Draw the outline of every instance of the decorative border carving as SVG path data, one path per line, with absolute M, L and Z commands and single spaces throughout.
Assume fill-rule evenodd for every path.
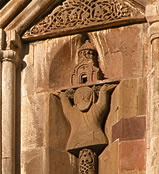
M 44 36 L 45 34 L 49 35 L 52 33 L 56 33 L 56 35 L 63 35 L 59 33 L 61 32 L 66 32 L 66 31 L 79 29 L 86 28 L 108 24 L 114 22 L 128 19 L 133 18 L 144 18 L 143 14 L 142 13 L 142 9 L 138 8 L 134 8 L 128 1 L 120 0 L 75 0 L 77 1 L 71 0 L 66 0 L 68 1 L 64 1 L 62 5 L 57 6 L 52 12 L 52 13 L 47 16 L 35 25 L 30 28 L 29 30 L 24 33 L 23 38 L 24 39 L 41 36 Z

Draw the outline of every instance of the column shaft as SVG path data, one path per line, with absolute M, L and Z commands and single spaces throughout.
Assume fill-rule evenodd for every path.
M 15 168 L 15 156 L 14 152 L 15 148 L 15 126 L 14 128 L 15 122 L 15 68 L 16 70 L 15 65 L 12 61 L 4 60 L 2 63 L 2 174 L 14 174 Z

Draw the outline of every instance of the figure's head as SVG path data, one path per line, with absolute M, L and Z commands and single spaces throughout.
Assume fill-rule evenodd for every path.
M 84 111 L 83 112 L 88 110 L 94 101 L 94 93 L 92 89 L 88 87 L 80 87 L 82 88 L 78 88 L 75 92 L 74 97 L 74 102 L 77 107 L 80 111 Z

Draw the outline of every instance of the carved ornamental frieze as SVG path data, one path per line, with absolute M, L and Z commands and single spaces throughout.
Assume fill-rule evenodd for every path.
M 104 28 L 108 25 L 109 26 L 116 26 L 122 24 L 123 21 L 125 25 L 126 20 L 131 23 L 133 18 L 135 18 L 136 22 L 139 18 L 139 20 L 143 20 L 144 16 L 143 15 L 143 9 L 136 6 L 134 8 L 134 4 L 131 4 L 129 0 L 74 0 L 67 0 L 62 3 L 62 5 L 57 6 L 50 14 L 33 26 L 27 31 L 24 33 L 23 38 L 27 40 L 35 38 L 45 38 L 45 36 L 50 37 L 67 34 L 74 33 L 81 31 L 87 31 L 100 28 Z

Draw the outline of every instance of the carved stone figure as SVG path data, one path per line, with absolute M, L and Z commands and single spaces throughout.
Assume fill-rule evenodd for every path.
M 105 135 L 102 130 L 102 125 L 107 113 L 108 113 L 109 107 L 109 96 L 110 92 L 114 89 L 116 85 L 103 85 L 100 90 L 99 95 L 98 101 L 95 103 L 95 95 L 93 90 L 89 87 L 82 87 L 77 89 L 74 94 L 74 107 L 71 103 L 65 92 L 61 92 L 60 95 L 63 111 L 65 115 L 71 126 L 71 133 L 66 147 L 67 151 L 77 156 L 78 155 L 80 150 L 86 147 L 88 147 L 94 151 L 98 154 L 99 154 L 108 143 L 107 137 Z

